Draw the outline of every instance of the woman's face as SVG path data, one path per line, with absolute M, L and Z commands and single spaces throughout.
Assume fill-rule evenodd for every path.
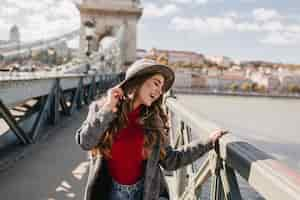
M 151 104 L 159 98 L 162 93 L 164 82 L 164 78 L 162 75 L 158 74 L 152 76 L 143 83 L 139 91 L 138 92 L 136 101 L 138 102 L 138 105 L 143 104 L 147 106 L 151 106 Z

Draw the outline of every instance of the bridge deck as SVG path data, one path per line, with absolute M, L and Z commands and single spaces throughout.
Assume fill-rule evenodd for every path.
M 84 187 L 87 180 L 88 170 L 88 163 L 86 159 L 86 155 L 75 142 L 74 134 L 76 129 L 79 127 L 81 122 L 85 119 L 87 112 L 87 107 L 84 107 L 81 111 L 68 118 L 63 117 L 60 123 L 53 127 L 48 128 L 45 135 L 39 143 L 26 147 L 21 154 L 26 156 L 16 162 L 8 169 L 0 172 L 0 190 L 1 198 L 6 199 L 23 200 L 21 199 L 42 200 L 60 200 L 64 199 L 83 200 L 83 195 Z M 171 181 L 171 177 L 167 177 L 168 181 Z
M 39 143 L 27 147 L 26 152 L 24 157 L 16 162 L 12 167 L 0 173 L 0 190 L 1 198 L 19 200 L 23 199 L 40 200 L 51 200 L 66 199 L 83 200 L 83 188 L 87 179 L 88 169 L 85 153 L 75 144 L 74 134 L 80 123 L 85 117 L 87 112 L 87 108 L 83 108 L 81 112 L 74 115 L 68 118 L 62 118 L 62 121 L 55 126 L 47 129 L 47 136 L 42 139 Z

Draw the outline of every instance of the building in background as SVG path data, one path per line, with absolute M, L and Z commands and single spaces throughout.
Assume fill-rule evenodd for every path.
M 183 63 L 181 64 L 199 65 L 204 64 L 205 60 L 204 56 L 201 54 L 189 51 L 182 51 L 168 50 L 164 50 L 153 48 L 147 52 L 147 54 L 148 57 L 157 57 L 161 55 L 165 55 L 166 56 L 168 60 L 168 64 Z
M 10 30 L 10 39 L 8 39 L 12 42 L 20 42 L 20 36 L 19 27 L 18 29 L 17 25 L 14 25 Z
M 216 64 L 220 66 L 223 66 L 228 68 L 232 66 L 234 64 L 235 64 L 233 60 L 231 58 L 224 56 L 205 56 L 205 58 L 211 62 Z
M 10 29 L 9 34 L 9 40 L 0 40 L 0 47 L 2 46 L 6 46 L 10 45 L 17 44 L 20 42 L 20 34 L 19 29 L 17 25 L 13 25 Z
M 279 88 L 281 84 L 280 79 L 276 76 L 269 74 L 265 74 L 265 73 L 261 71 L 256 71 L 258 72 L 253 72 L 249 77 L 253 82 L 258 84 L 259 85 L 264 86 L 268 91 L 275 90 Z
M 175 80 L 173 86 L 175 88 L 191 88 L 192 84 L 192 74 L 190 70 L 182 68 L 178 68 L 180 69 L 175 69 Z

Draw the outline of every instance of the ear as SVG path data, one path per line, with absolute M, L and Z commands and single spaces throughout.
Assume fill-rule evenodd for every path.
M 128 92 L 128 95 L 129 99 L 133 100 L 136 94 L 137 89 L 136 88 L 132 89 L 132 90 Z

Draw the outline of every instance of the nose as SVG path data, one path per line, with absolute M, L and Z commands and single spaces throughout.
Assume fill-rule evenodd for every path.
M 159 97 L 162 93 L 162 89 L 161 88 L 157 88 L 156 91 L 156 92 L 158 95 Z

